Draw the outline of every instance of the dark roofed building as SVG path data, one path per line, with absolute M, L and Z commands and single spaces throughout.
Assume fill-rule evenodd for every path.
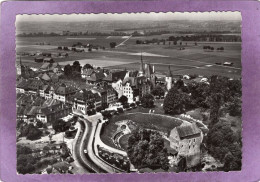
M 103 80 L 109 83 L 115 82 L 121 79 L 123 81 L 126 75 L 127 71 L 116 71 L 114 72 L 110 72 L 107 77 L 104 77 Z
M 55 94 L 54 98 L 63 102 L 67 102 L 66 101 L 68 98 L 69 97 L 73 95 L 77 92 L 77 89 L 76 88 L 71 86 L 67 86 L 63 83 L 62 85 L 58 86 L 56 90 L 55 89 Z
M 101 82 L 105 76 L 103 72 L 104 71 L 99 71 L 97 72 L 93 72 L 90 76 L 86 76 L 86 80 L 88 84 L 96 84 Z
M 29 79 L 28 81 L 29 83 L 27 87 L 28 91 L 31 93 L 32 93 L 36 94 L 39 90 L 44 84 L 41 80 L 33 79 Z
M 21 79 L 17 84 L 16 89 L 17 93 L 24 93 L 28 90 L 28 86 L 29 84 L 28 80 L 24 79 Z
M 94 93 L 90 90 L 89 90 L 84 89 L 76 93 L 73 97 L 73 109 L 74 109 L 85 115 L 90 111 L 97 108 L 97 107 L 101 107 L 101 97 L 98 93 Z
M 193 124 L 192 125 L 188 125 L 176 127 L 177 131 L 179 135 L 180 139 L 189 138 L 195 137 L 201 134 L 201 130 L 196 126 L 198 125 Z
M 36 119 L 42 121 L 43 123 L 47 123 L 47 122 L 51 123 L 56 121 L 60 118 L 62 118 L 68 115 L 72 112 L 72 107 L 68 105 L 56 101 L 55 103 L 52 103 L 52 105 L 47 105 L 46 107 L 46 104 L 42 106 L 37 108 L 36 113 Z

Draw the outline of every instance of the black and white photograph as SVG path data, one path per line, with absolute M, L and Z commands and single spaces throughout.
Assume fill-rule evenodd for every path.
M 16 16 L 16 124 L 17 174 L 51 174 L 126 173 L 190 172 L 231 171 L 242 171 L 242 122 L 241 99 L 242 95 L 241 74 L 241 24 L 242 20 L 240 12 L 211 12 L 126 13 L 118 14 L 107 13 L 93 14 L 21 14 Z

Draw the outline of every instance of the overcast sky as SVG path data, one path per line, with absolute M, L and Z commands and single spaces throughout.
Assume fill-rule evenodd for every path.
M 241 16 L 240 12 L 202 12 L 204 13 L 198 12 L 193 12 L 191 13 L 187 12 L 181 13 L 177 12 L 173 13 L 171 12 L 167 12 L 169 13 L 137 13 L 109 14 L 111 13 L 105 14 L 78 14 L 60 15 L 54 14 L 56 15 L 17 15 L 17 21 L 62 21 L 66 22 L 75 21 L 105 21 L 114 20 L 112 21 L 121 20 L 175 20 L 228 20 L 241 20 Z

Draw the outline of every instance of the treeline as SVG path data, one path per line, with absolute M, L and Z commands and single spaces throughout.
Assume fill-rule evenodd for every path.
M 101 32 L 90 32 L 86 31 L 88 32 L 76 32 L 60 33 L 51 32 L 49 33 L 43 32 L 27 33 L 18 34 L 17 37 L 44 37 L 61 36 L 127 36 L 131 35 L 130 33 L 118 32 L 111 32 L 107 33 Z
M 183 36 L 171 36 L 167 39 L 170 41 L 201 41 L 218 42 L 241 42 L 241 36 L 235 35 L 226 35 L 208 34 L 204 34 L 202 35 L 193 35 L 187 36 L 189 35 Z

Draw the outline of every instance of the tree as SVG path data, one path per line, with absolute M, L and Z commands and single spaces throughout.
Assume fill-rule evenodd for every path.
M 165 91 L 161 86 L 157 85 L 152 91 L 151 93 L 155 96 L 160 96 L 158 97 L 164 96 L 165 92 Z
M 52 134 L 50 134 L 48 135 L 49 139 L 49 143 L 53 142 L 52 141 Z
M 72 70 L 76 72 L 79 72 L 80 74 L 81 70 L 81 66 L 79 62 L 80 61 L 74 61 L 72 66 Z
M 25 137 L 29 140 L 35 140 L 41 138 L 42 132 L 41 130 L 40 130 L 32 124 L 28 124 L 30 125 L 27 125 L 22 129 L 21 134 L 23 136 L 27 136 Z
M 17 129 L 20 128 L 20 125 L 21 127 L 24 122 L 22 119 L 18 119 L 20 120 L 17 120 L 17 124 L 16 127 Z
M 59 119 L 55 121 L 52 123 L 52 126 L 56 133 L 57 132 L 63 132 L 67 130 L 67 128 L 68 130 L 70 126 L 64 121 L 61 119 Z
M 152 108 L 154 105 L 154 99 L 153 95 L 149 94 L 144 94 L 141 98 L 140 100 L 142 104 L 143 107 L 148 108 Z
M 182 89 L 184 86 L 184 81 L 182 79 L 178 79 L 175 84 L 174 87 L 178 89 Z
M 110 42 L 110 46 L 111 48 L 115 48 L 117 44 L 115 43 L 117 42 Z
M 48 154 L 50 149 L 48 146 L 44 146 L 43 149 L 44 152 Z
M 87 64 L 84 65 L 83 69 L 94 69 L 92 65 L 91 67 L 91 65 L 87 63 Z
M 219 121 L 211 126 L 209 130 L 206 140 L 207 148 L 209 148 L 209 153 L 214 157 L 224 163 L 224 169 L 225 171 L 236 170 L 240 170 L 241 168 L 242 153 L 241 152 L 241 145 L 239 141 L 240 140 L 232 130 L 230 124 L 224 121 Z
M 241 99 L 237 97 L 231 97 L 232 100 L 228 103 L 228 108 L 230 116 L 241 116 L 242 112 L 241 107 Z
M 30 173 L 34 171 L 35 169 L 34 165 L 35 165 L 37 161 L 36 160 L 32 155 L 24 154 L 22 154 L 17 156 L 17 172 L 23 174 Z
M 37 121 L 36 125 L 38 128 L 42 128 L 43 126 L 43 122 L 39 121 Z
M 185 112 L 186 108 L 189 103 L 190 99 L 188 94 L 178 90 L 174 87 L 170 89 L 164 100 L 163 108 L 164 108 L 165 113 L 174 114 L 179 114 Z
M 64 69 L 64 75 L 66 76 L 70 76 L 72 73 L 72 68 L 69 64 L 65 66 Z
M 167 149 L 164 146 L 164 142 L 162 137 L 158 132 L 143 129 L 143 130 L 134 130 L 128 140 L 128 142 L 127 153 L 131 162 L 135 167 L 139 169 L 141 168 L 148 167 L 152 169 L 156 169 L 161 168 L 165 170 L 169 169 L 169 162 L 167 153 Z
M 122 95 L 119 99 L 118 101 L 122 103 L 123 105 L 128 102 L 128 98 L 126 96 Z
M 32 153 L 32 152 L 31 148 L 30 148 L 26 146 L 17 145 L 17 156 L 19 156 L 21 154 L 27 154 L 27 155 L 31 153 Z

